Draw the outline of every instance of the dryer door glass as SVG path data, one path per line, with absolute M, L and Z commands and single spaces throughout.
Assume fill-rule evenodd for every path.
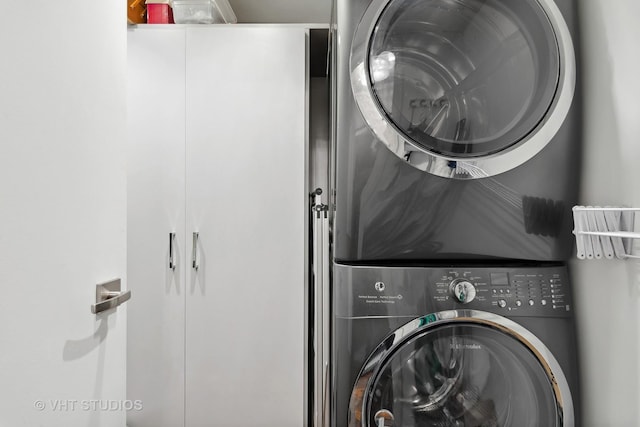
M 531 350 L 517 339 L 497 329 L 481 324 L 459 323 L 444 325 L 413 336 L 386 359 L 380 362 L 381 367 L 364 395 L 368 422 L 361 424 L 373 427 L 388 425 L 408 427 L 419 426 L 487 426 L 550 427 L 562 425 L 552 384 L 542 364 Z
M 367 68 L 372 92 L 378 107 L 393 127 L 417 148 L 439 155 L 455 158 L 471 158 L 487 156 L 507 149 L 529 135 L 542 123 L 554 100 L 560 76 L 560 55 L 554 30 L 544 10 L 536 0 L 509 1 L 489 0 L 391 0 L 380 14 L 369 43 Z

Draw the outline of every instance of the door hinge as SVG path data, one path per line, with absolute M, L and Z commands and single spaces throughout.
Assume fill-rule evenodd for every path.
M 324 212 L 324 218 L 328 218 L 328 210 L 329 208 L 327 204 L 323 204 L 321 197 L 322 193 L 322 189 L 318 188 L 310 194 L 312 200 L 311 205 L 312 211 L 316 212 L 316 217 L 319 219 Z

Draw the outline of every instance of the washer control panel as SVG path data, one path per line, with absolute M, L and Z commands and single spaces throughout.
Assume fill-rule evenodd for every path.
M 335 316 L 347 318 L 369 316 L 400 316 L 410 318 L 438 311 L 465 309 L 485 311 L 506 316 L 535 316 L 568 317 L 573 315 L 571 295 L 571 286 L 566 265 L 546 265 L 530 267 L 516 266 L 460 266 L 454 265 L 422 267 L 388 267 L 354 266 L 334 264 L 333 300 Z
M 568 279 L 565 268 L 544 267 L 528 269 L 524 268 L 452 268 L 445 271 L 441 270 L 443 274 L 435 279 L 432 300 L 441 307 L 462 306 L 469 309 L 490 310 L 498 313 L 502 312 L 506 315 L 535 315 L 568 312 L 572 311 L 572 305 Z

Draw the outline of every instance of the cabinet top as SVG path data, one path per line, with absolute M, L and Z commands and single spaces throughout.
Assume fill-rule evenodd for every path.
M 246 23 L 242 23 L 238 24 L 128 24 L 128 31 L 137 31 L 142 30 L 146 31 L 153 30 L 183 30 L 187 28 L 195 28 L 204 30 L 209 29 L 217 29 L 224 28 L 228 29 L 233 28 L 286 28 L 315 29 L 329 29 L 329 24 L 323 23 Z

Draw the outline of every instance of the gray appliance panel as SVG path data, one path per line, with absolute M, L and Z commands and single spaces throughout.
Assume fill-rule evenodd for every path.
M 335 301 L 334 312 L 336 317 L 353 318 L 366 316 L 416 317 L 433 312 L 456 309 L 467 309 L 491 312 L 507 317 L 570 317 L 572 313 L 572 300 L 566 268 L 561 266 L 524 268 L 520 267 L 464 267 L 450 266 L 423 268 L 419 267 L 369 267 L 347 266 L 336 264 L 334 269 L 335 289 Z M 465 282 L 471 284 L 476 291 L 473 300 L 464 303 L 459 301 L 454 294 L 455 283 Z

